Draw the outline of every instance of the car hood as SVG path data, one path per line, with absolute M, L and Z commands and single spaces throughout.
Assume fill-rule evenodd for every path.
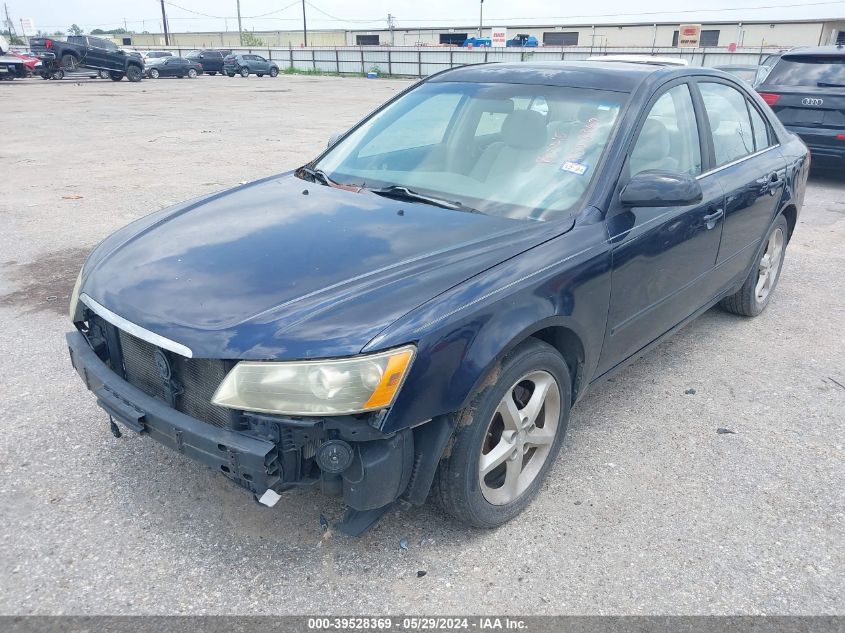
M 146 217 L 107 238 L 92 254 L 83 271 L 82 292 L 116 314 L 141 327 L 189 347 L 195 357 L 260 359 L 332 357 L 358 353 L 377 333 L 414 308 L 467 279 L 570 228 L 571 222 L 527 222 L 456 211 L 322 186 L 284 174 L 209 196 Z

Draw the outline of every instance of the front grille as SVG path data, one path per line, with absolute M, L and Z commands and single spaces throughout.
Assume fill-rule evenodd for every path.
M 173 380 L 181 386 L 183 392 L 175 397 L 175 408 L 185 414 L 218 427 L 230 427 L 230 413 L 228 409 L 211 404 L 211 398 L 228 371 L 223 360 L 186 358 L 179 355 L 162 350 L 170 363 Z M 170 386 L 161 376 L 155 362 L 154 355 L 158 347 L 118 329 L 126 380 L 130 383 L 151 396 L 167 402 L 170 394 Z

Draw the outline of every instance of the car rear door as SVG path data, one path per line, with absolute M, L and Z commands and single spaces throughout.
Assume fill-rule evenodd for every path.
M 809 147 L 814 156 L 820 157 L 845 158 L 845 49 L 837 54 L 804 54 L 796 53 L 784 55 L 758 89 L 762 96 L 787 129 L 799 135 Z
M 713 162 L 712 174 L 719 178 L 725 193 L 725 223 L 713 278 L 713 282 L 720 288 L 745 275 L 779 205 L 785 187 L 786 163 L 779 151 L 775 133 L 765 121 L 765 117 L 754 101 L 735 83 L 715 78 L 699 78 L 697 86 L 705 112 L 708 131 L 707 137 Z
M 703 195 L 701 202 L 686 206 L 650 208 L 625 208 L 615 199 L 606 216 L 607 232 L 612 251 L 611 294 L 608 323 L 597 373 L 604 373 L 640 350 L 708 303 L 713 295 L 709 277 L 716 261 L 721 234 L 724 196 L 719 180 L 706 172 L 707 145 L 703 142 L 705 129 L 694 107 L 694 95 L 686 80 L 680 80 L 662 89 L 645 109 L 648 114 L 641 119 L 636 139 L 630 148 L 617 191 L 633 176 L 642 171 L 660 170 L 697 176 Z

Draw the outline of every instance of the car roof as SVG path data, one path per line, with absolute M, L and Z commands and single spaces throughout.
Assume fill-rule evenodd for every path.
M 803 57 L 820 56 L 820 55 L 824 56 L 845 57 L 845 46 L 839 45 L 835 46 L 804 47 L 793 49 L 782 54 L 782 57 L 787 58 Z
M 522 62 L 477 64 L 451 69 L 432 76 L 428 81 L 441 82 L 503 83 L 548 85 L 566 87 L 590 88 L 623 92 L 631 92 L 648 78 L 655 77 L 682 76 L 693 74 L 690 67 L 660 65 L 656 64 L 603 61 L 599 62 L 577 61 L 561 61 L 559 62 Z M 694 70 L 705 71 L 699 68 Z
M 742 70 L 740 69 L 755 70 L 761 67 L 759 65 L 747 64 L 737 64 L 733 65 L 721 65 L 712 67 L 718 70 Z

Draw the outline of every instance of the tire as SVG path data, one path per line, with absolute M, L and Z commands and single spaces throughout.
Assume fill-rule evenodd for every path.
M 720 306 L 727 311 L 739 315 L 752 317 L 760 314 L 767 306 L 778 282 L 784 259 L 787 244 L 788 224 L 784 216 L 780 215 L 773 224 L 766 236 L 761 250 L 747 278 L 738 292 L 721 300 Z
M 40 72 L 40 77 L 44 80 L 49 80 L 50 78 L 50 74 L 46 72 L 42 72 L 41 74 Z
M 189 69 L 188 73 L 188 77 L 192 79 L 195 79 L 197 76 L 197 71 L 194 69 Z
M 158 79 L 160 76 L 160 72 L 156 69 L 154 68 L 150 70 L 149 75 L 152 79 Z
M 63 70 L 62 69 L 58 69 L 53 71 L 50 75 L 50 79 L 55 80 L 61 80 L 64 78 L 65 74 Z
M 212 75 L 210 76 L 216 75 L 216 72 L 218 71 L 210 71 L 206 74 Z
M 231 72 L 226 74 L 229 76 L 227 77 L 235 77 L 235 73 Z
M 77 69 L 79 63 L 77 58 L 73 54 L 67 53 L 61 56 L 60 62 L 60 66 L 65 69 L 73 71 Z
M 130 82 L 140 82 L 143 77 L 143 70 L 137 66 L 132 65 L 127 68 L 126 74 L 127 78 Z
M 110 79 L 113 81 L 121 81 L 124 75 L 122 73 L 114 71 L 111 71 L 109 74 Z
M 99 79 L 105 79 L 109 78 L 109 72 L 104 70 L 99 70 L 97 74 Z
M 523 511 L 537 493 L 563 442 L 571 404 L 571 380 L 566 362 L 552 346 L 531 337 L 511 352 L 501 363 L 495 383 L 489 384 L 477 394 L 466 408 L 453 414 L 457 426 L 450 445 L 439 465 L 433 486 L 434 495 L 445 511 L 460 521 L 476 527 L 491 528 L 507 522 Z M 541 406 L 531 399 L 539 397 L 537 387 L 543 384 L 549 386 Z M 481 475 L 482 457 L 488 457 L 487 474 Z M 501 411 L 513 411 L 515 416 L 503 416 Z M 515 477 L 513 486 L 508 482 L 512 473 Z M 536 409 L 531 422 L 531 408 Z M 534 445 L 532 438 L 542 442 Z M 523 430 L 514 431 L 515 425 Z
M 249 75 L 249 69 L 246 67 L 242 67 L 240 70 L 240 75 L 245 78 L 247 78 Z
M 272 66 L 269 72 L 270 76 L 274 78 L 278 76 L 279 73 L 278 68 Z
M 260 78 L 264 76 L 264 74 L 262 73 L 256 73 L 256 76 Z

